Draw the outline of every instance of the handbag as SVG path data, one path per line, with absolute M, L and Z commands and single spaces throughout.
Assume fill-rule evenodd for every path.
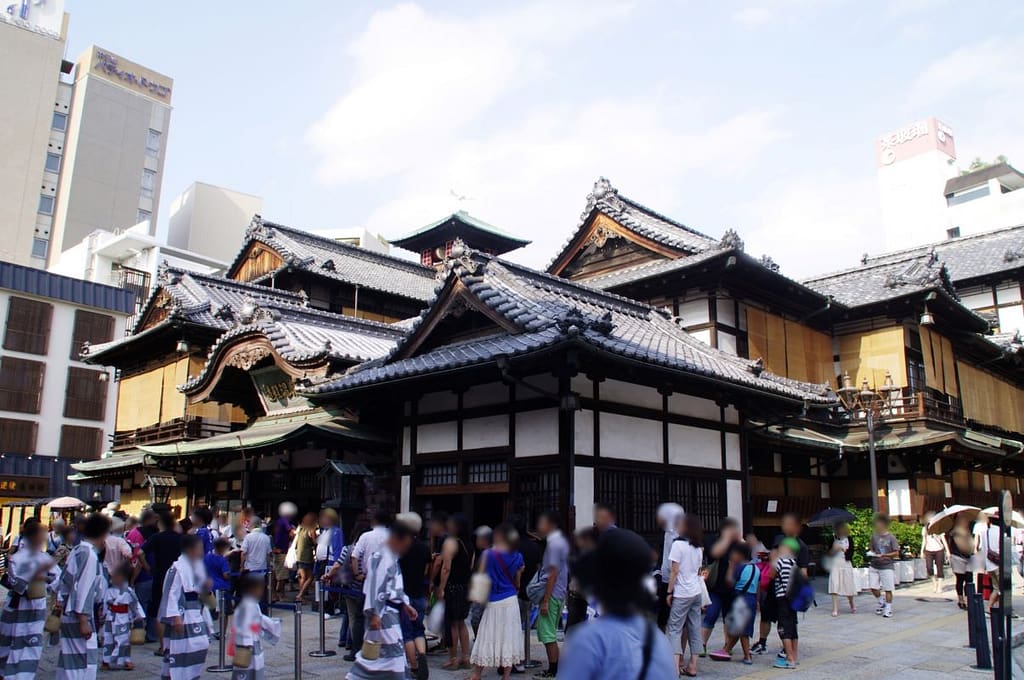
M 526 589 L 527 597 L 532 604 L 539 606 L 545 595 L 547 583 L 541 580 L 541 571 L 539 569 L 527 585 Z
M 700 580 L 702 592 L 701 597 L 701 608 L 710 606 L 712 602 L 708 589 L 707 584 L 705 578 Z
M 367 635 L 364 639 L 361 649 L 361 654 L 364 659 L 368 661 L 373 661 L 379 659 L 381 648 L 381 642 L 376 640 L 371 640 Z
M 61 627 L 61 618 L 56 613 L 51 611 L 52 612 L 48 615 L 44 624 L 44 631 L 51 634 L 58 633 Z
M 295 536 L 291 542 L 285 556 L 284 563 L 285 568 L 289 570 L 294 569 L 297 562 L 297 546 L 299 535 L 297 531 Z
M 488 604 L 492 586 L 491 579 L 487 574 L 478 572 L 471 575 L 468 598 L 470 602 L 483 605 Z
M 28 585 L 25 595 L 27 599 L 41 599 L 46 597 L 46 582 L 39 580 L 33 580 Z
M 248 668 L 251 666 L 253 659 L 253 646 L 235 645 L 233 660 L 233 666 L 240 668 Z
M 133 627 L 130 632 L 130 645 L 143 645 L 146 641 L 146 632 L 144 627 Z

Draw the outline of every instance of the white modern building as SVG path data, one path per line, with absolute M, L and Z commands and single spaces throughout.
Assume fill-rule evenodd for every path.
M 124 336 L 127 319 L 134 310 L 134 296 L 127 290 L 80 280 L 0 260 L 0 318 L 4 322 L 0 344 L 0 498 L 38 498 L 75 493 L 67 480 L 71 463 L 99 458 L 114 430 L 117 391 L 109 373 L 79 361 L 84 343 L 96 344 Z
M 928 243 L 943 237 L 942 231 L 947 223 L 947 205 L 943 190 L 947 181 L 957 174 L 955 145 L 952 131 L 948 126 L 934 118 L 928 118 L 905 126 L 895 131 L 882 135 L 876 139 L 876 156 L 882 217 L 886 240 L 886 250 L 893 251 Z
M 1024 224 L 1024 174 L 1005 162 L 1000 162 L 948 180 L 945 185 L 944 197 L 947 204 L 947 232 L 950 237 L 967 236 L 1005 227 Z
M 201 182 L 195 182 L 171 202 L 166 242 L 169 247 L 183 251 L 190 251 L 221 262 L 230 262 L 238 254 L 238 244 L 244 240 L 245 233 L 254 215 L 263 212 L 263 201 L 261 197 Z

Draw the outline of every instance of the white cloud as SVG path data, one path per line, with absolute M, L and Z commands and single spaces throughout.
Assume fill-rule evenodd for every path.
M 785 137 L 779 109 L 715 112 L 715 102 L 694 96 L 669 97 L 655 84 L 639 94 L 594 72 L 589 90 L 574 82 L 573 96 L 560 96 L 559 74 L 551 71 L 555 53 L 583 41 L 609 38 L 599 30 L 626 12 L 628 6 L 561 3 L 529 6 L 467 19 L 436 16 L 410 4 L 377 13 L 350 53 L 355 66 L 352 84 L 306 134 L 320 158 L 320 179 L 330 186 L 376 178 L 388 197 L 364 222 L 369 229 L 393 237 L 460 207 L 485 220 L 534 240 L 534 246 L 516 256 L 534 266 L 543 266 L 572 231 L 593 181 L 604 173 L 627 194 L 670 214 L 686 214 L 685 196 L 694 196 L 709 179 L 732 180 L 747 173 L 768 147 Z M 452 191 L 470 198 L 459 204 L 453 199 Z
M 747 251 L 753 255 L 769 254 L 780 266 L 783 274 L 796 279 L 857 265 L 863 252 L 878 253 L 884 251 L 884 235 L 881 225 L 877 181 L 873 176 L 847 177 L 836 173 L 825 172 L 778 180 L 767 185 L 759 196 L 739 204 L 729 211 L 735 216 L 738 231 L 744 237 Z
M 1019 37 L 1012 40 L 994 39 L 972 45 L 960 47 L 929 65 L 915 80 L 910 90 L 909 98 L 913 103 L 932 104 L 956 96 L 963 96 L 966 90 L 982 93 L 1003 92 L 1024 86 L 1024 73 L 1011 65 L 1024 61 L 1024 38 Z
M 768 23 L 774 16 L 773 12 L 769 9 L 765 7 L 747 7 L 736 11 L 733 15 L 733 19 L 739 23 L 748 26 L 758 26 Z

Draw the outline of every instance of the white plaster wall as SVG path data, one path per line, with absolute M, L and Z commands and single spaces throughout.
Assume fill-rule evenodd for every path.
M 409 475 L 404 475 L 401 477 L 400 488 L 400 512 L 409 512 L 410 508 L 411 480 Z
M 725 437 L 726 457 L 726 467 L 730 470 L 741 470 L 741 453 L 740 438 L 738 434 L 732 433 L 726 433 Z
M 689 395 L 676 393 L 669 396 L 668 407 L 671 413 L 690 416 L 718 422 L 720 419 L 720 408 L 714 401 Z
M 721 445 L 719 431 L 674 424 L 669 424 L 669 463 L 674 464 L 721 469 Z
M 558 453 L 558 409 L 544 409 L 531 411 L 516 413 L 516 457 L 526 457 L 544 455 L 553 455 Z
M 735 303 L 733 299 L 729 298 L 718 298 L 716 302 L 717 306 L 716 310 L 717 316 L 717 321 L 727 325 L 735 327 L 736 325 Z
M 600 395 L 602 400 L 660 410 L 662 406 L 662 396 L 655 388 L 614 380 L 605 380 L 600 387 Z
M 662 444 L 662 424 L 658 421 L 606 413 L 602 413 L 600 418 L 601 450 L 602 457 L 653 462 L 663 462 Z
M 737 344 L 735 336 L 727 332 L 718 329 L 717 336 L 718 349 L 733 355 L 737 355 Z
M 731 406 L 726 406 L 724 416 L 726 423 L 735 425 L 739 423 L 739 412 L 735 407 Z
M 575 504 L 576 510 L 576 527 L 585 527 L 593 524 L 594 486 L 594 469 L 587 467 L 576 467 L 574 473 Z
M 463 405 L 468 408 L 471 407 L 503 403 L 507 403 L 509 399 L 509 387 L 499 382 L 473 386 L 464 393 L 463 398 Z
M 401 459 L 403 465 L 411 465 L 411 429 L 408 425 L 403 428 L 402 447 L 402 455 Z
M 417 430 L 417 445 L 418 453 L 427 453 L 443 451 L 454 451 L 457 447 L 457 427 L 455 422 L 443 422 L 424 425 L 420 425 Z
M 509 419 L 507 415 L 500 415 L 463 420 L 463 449 L 472 449 L 496 447 L 509 445 L 509 436 L 508 427 Z
M 697 330 L 690 333 L 692 337 L 706 344 L 710 345 L 712 343 L 710 341 L 711 333 L 710 329 L 705 329 L 701 330 Z
M 743 509 L 744 503 L 742 485 L 741 480 L 726 480 L 727 510 L 728 516 L 735 518 L 741 525 L 742 531 L 743 515 Z
M 454 410 L 457 408 L 458 398 L 456 394 L 450 391 L 424 394 L 419 402 L 418 411 L 422 414 Z
M 594 455 L 594 435 L 593 420 L 594 416 L 593 411 L 587 410 L 576 411 L 574 422 L 574 428 L 575 450 L 578 455 Z
M 581 374 L 572 377 L 570 382 L 572 390 L 580 394 L 581 396 L 589 398 L 593 396 L 593 381 L 586 376 Z
M 710 322 L 709 301 L 706 297 L 679 303 L 679 315 L 685 326 L 689 326 L 706 323 Z

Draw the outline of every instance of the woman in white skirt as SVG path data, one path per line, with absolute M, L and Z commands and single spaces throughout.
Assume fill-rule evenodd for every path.
M 503 524 L 493 531 L 493 547 L 482 554 L 482 572 L 489 576 L 491 583 L 490 595 L 477 632 L 470 659 L 474 667 L 472 680 L 480 680 L 485 667 L 495 667 L 500 669 L 505 680 L 509 680 L 513 666 L 524 659 L 524 639 L 517 596 L 522 572 L 525 566 L 523 556 L 513 547 L 518 544 L 519 534 L 511 524 Z
M 855 575 L 852 564 L 853 546 L 852 540 L 849 536 L 849 528 L 844 522 L 835 526 L 835 536 L 829 552 L 830 560 L 829 592 L 832 597 L 832 617 L 838 617 L 839 597 L 847 597 L 851 614 L 856 612 L 854 598 L 858 592 L 855 580 Z

